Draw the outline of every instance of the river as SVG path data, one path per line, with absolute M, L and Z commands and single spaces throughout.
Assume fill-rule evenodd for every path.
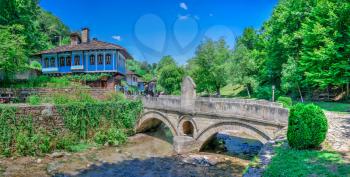
M 0 165 L 4 176 L 70 176 L 93 177 L 118 176 L 123 177 L 173 177 L 177 176 L 182 177 L 225 176 L 241 176 L 244 170 L 252 158 L 258 151 L 261 145 L 255 141 L 248 138 L 244 139 L 231 136 L 227 131 L 216 135 L 216 141 L 211 141 L 203 152 L 186 154 L 187 155 L 175 155 L 172 149 L 172 139 L 170 131 L 163 127 L 154 132 L 142 133 L 130 137 L 128 143 L 119 147 L 114 147 L 92 148 L 86 151 L 78 153 L 68 154 L 58 158 L 54 158 L 47 156 L 41 159 L 30 157 L 24 157 L 2 160 Z

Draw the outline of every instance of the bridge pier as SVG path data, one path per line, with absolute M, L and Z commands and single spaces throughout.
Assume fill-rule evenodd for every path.
M 179 154 L 182 154 L 190 152 L 199 151 L 198 145 L 197 141 L 193 138 L 188 136 L 174 136 L 173 141 L 173 143 L 174 151 Z

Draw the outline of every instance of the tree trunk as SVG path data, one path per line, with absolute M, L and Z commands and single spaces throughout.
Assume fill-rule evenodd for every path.
M 299 84 L 297 84 L 298 90 L 300 97 L 301 102 L 304 102 L 303 98 Z
M 216 89 L 216 93 L 217 97 L 221 97 L 220 88 L 221 87 L 217 87 Z
M 250 91 L 249 92 L 249 88 L 250 87 L 246 86 L 247 93 L 249 98 L 251 98 Z

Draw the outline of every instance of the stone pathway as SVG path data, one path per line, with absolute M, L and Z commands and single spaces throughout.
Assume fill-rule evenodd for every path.
M 286 141 L 286 136 L 287 128 L 284 128 L 284 129 L 277 133 L 277 135 L 275 139 L 269 141 L 263 146 L 258 155 L 258 159 L 257 162 L 249 167 L 248 168 L 245 174 L 243 174 L 243 177 L 261 177 L 263 173 L 271 161 L 274 155 L 275 155 L 275 150 L 274 152 L 275 147 L 282 143 Z
M 347 154 L 347 156 L 350 160 L 350 114 L 341 113 L 329 112 L 325 112 L 326 115 L 328 119 L 329 128 L 327 136 L 327 140 L 329 144 L 334 150 Z

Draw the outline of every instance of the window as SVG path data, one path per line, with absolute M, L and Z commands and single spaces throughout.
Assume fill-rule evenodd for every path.
M 64 57 L 60 57 L 60 64 L 61 68 L 63 66 L 65 66 L 65 58 Z
M 69 56 L 67 57 L 66 58 L 66 66 L 71 66 L 71 57 Z
M 90 65 L 95 65 L 95 55 L 90 55 Z
M 107 66 L 109 64 L 111 64 L 111 56 L 112 55 L 108 54 L 106 56 L 106 62 Z
M 53 56 L 50 60 L 50 67 L 55 67 L 55 58 Z
M 104 55 L 100 54 L 98 56 L 98 64 L 101 65 L 103 64 L 103 56 Z
M 49 67 L 49 58 L 45 58 L 44 61 L 44 67 Z
M 77 54 L 75 57 L 74 55 L 74 65 L 80 65 L 80 58 Z

